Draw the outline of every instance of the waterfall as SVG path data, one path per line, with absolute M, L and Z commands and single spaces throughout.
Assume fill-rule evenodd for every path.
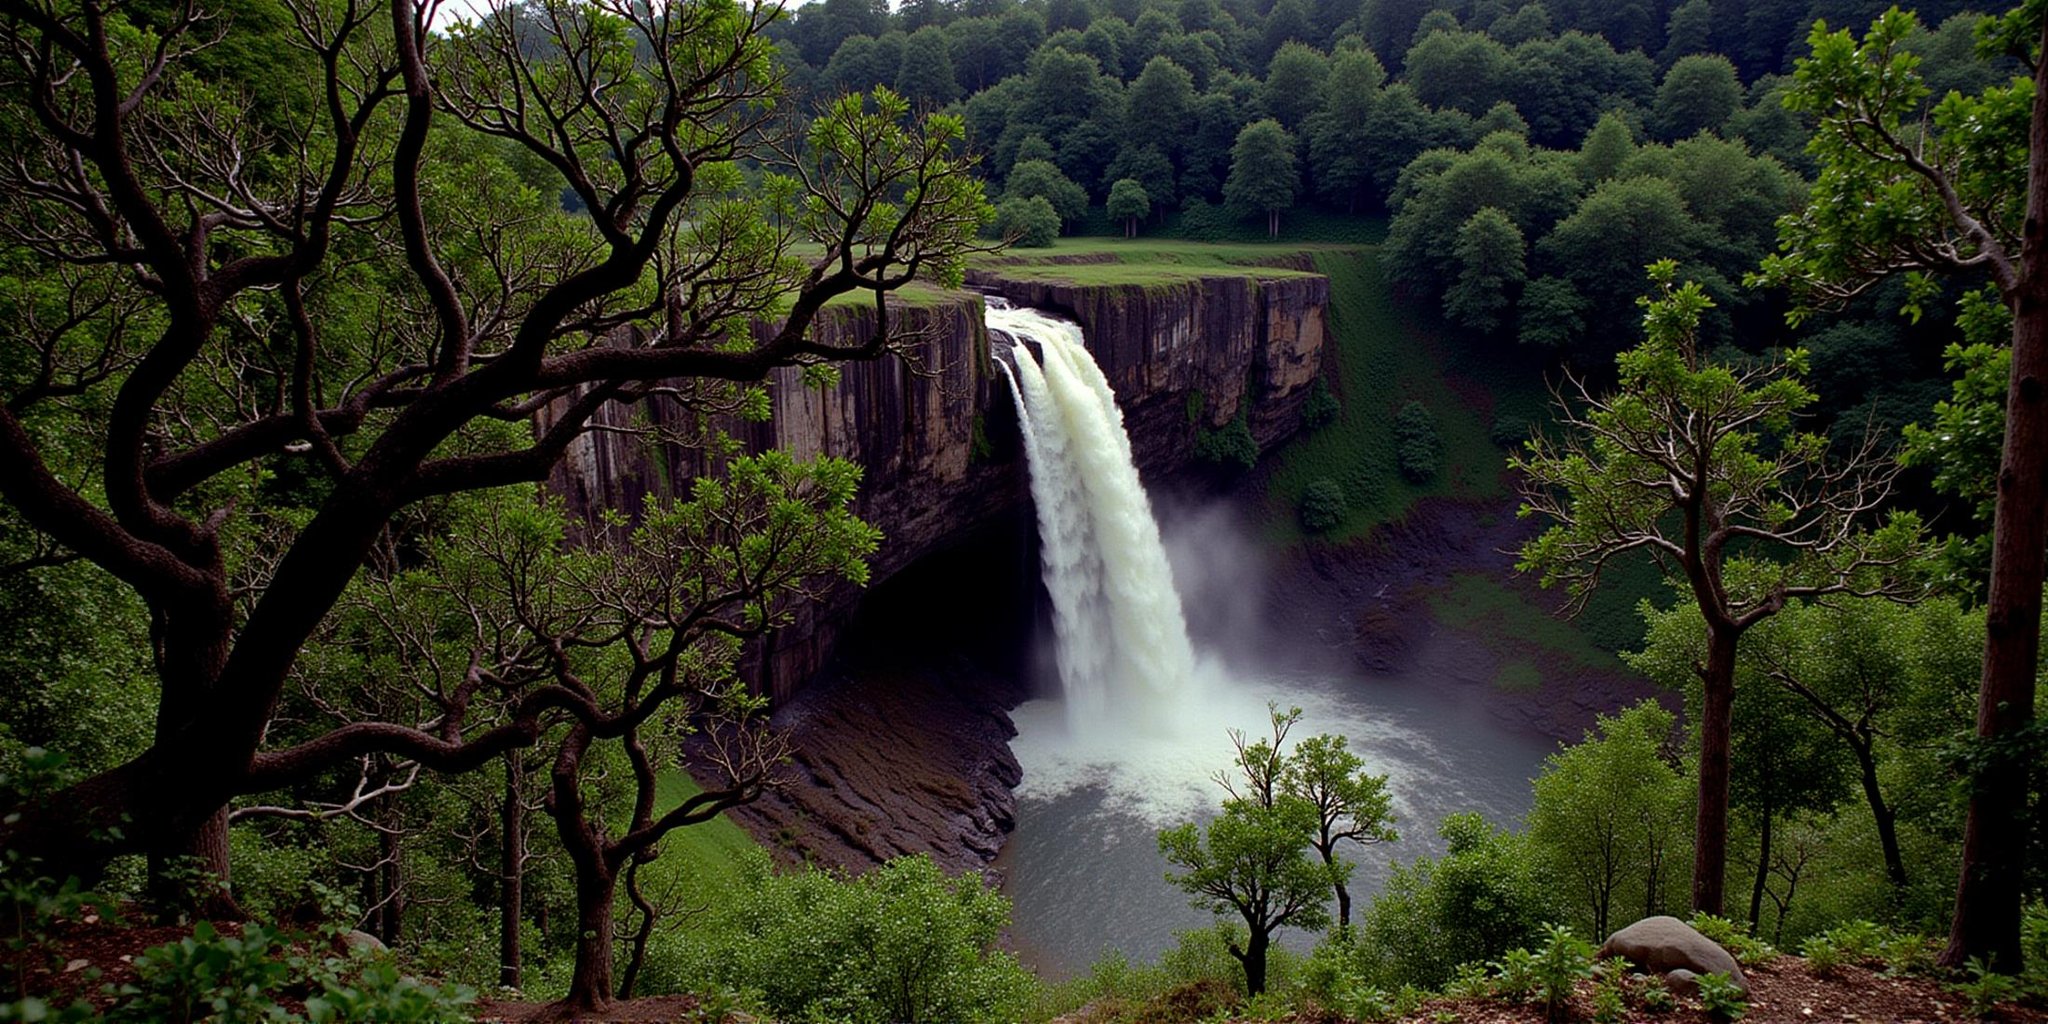
M 1138 474 L 1113 391 L 1085 345 L 1079 326 L 990 298 L 986 315 L 987 326 L 1014 337 L 1014 370 L 999 362 L 1010 381 L 1024 440 L 1040 534 L 1043 578 L 1053 604 L 1057 658 L 1069 734 L 1077 738 L 1125 736 L 1133 730 L 1161 737 L 1177 733 L 1198 685 L 1196 660 L 1159 530 Z M 1036 358 L 1024 341 L 1037 344 Z

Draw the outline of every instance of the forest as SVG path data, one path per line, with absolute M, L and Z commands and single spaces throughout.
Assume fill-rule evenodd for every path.
M 0 0 L 0 956 L 0 1021 L 490 1020 L 947 1022 L 2048 1020 L 2048 739 L 2037 682 L 2048 531 L 2048 7 L 1751 0 L 820 0 L 789 8 L 746 0 Z M 969 802 L 996 846 L 1031 827 L 1033 702 L 1080 677 L 1089 651 L 1115 686 L 1148 671 L 1238 717 L 1201 723 L 1200 806 L 1135 824 L 1144 877 L 1202 920 L 1150 948 L 1054 949 L 1022 920 L 1033 848 L 827 857 L 806 836 L 872 852 L 920 823 L 868 827 L 830 771 Z M 1550 724 L 1496 806 L 1444 775 L 1404 771 L 1320 697 L 1207 679 L 1212 641 L 1169 513 L 1187 503 L 1233 510 L 1273 579 L 1207 580 L 1231 622 L 1262 601 L 1344 615 L 1328 685 L 1361 687 L 1445 625 L 1486 653 L 1479 700 Z M 854 680 L 991 706 L 997 800 L 925 747 L 981 748 L 913 719 L 864 737 L 821 710 Z M 1015 601 L 984 565 L 928 594 L 901 580 L 994 538 L 1025 580 Z M 1463 529 L 1472 550 L 1379 610 L 1388 564 Z M 1625 929 L 1667 920 L 1708 951 L 1681 972 L 1627 946 Z M 1172 303 L 1257 325 L 1112 335 Z M 995 300 L 1025 284 L 1076 327 L 1071 339 Z M 902 454 L 958 433 L 952 477 Z M 1113 729 L 1114 765 L 1148 767 L 1155 748 Z M 1140 599 L 1174 644 L 1132 638 Z M 846 741 L 905 750 L 863 767 Z

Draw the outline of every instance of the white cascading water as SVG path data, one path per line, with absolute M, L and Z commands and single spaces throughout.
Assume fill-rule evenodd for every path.
M 1104 731 L 1172 734 L 1197 683 L 1196 661 L 1168 558 L 1136 467 L 1114 393 L 1086 347 L 1079 326 L 991 298 L 987 315 L 988 327 L 1037 344 L 1038 358 L 1021 342 L 1013 348 L 1015 370 L 1011 382 L 1021 424 L 1040 531 L 1044 581 L 1052 598 L 1059 668 L 1070 734 L 1081 736 Z

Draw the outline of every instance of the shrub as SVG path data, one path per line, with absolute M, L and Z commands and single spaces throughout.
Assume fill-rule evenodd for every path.
M 1302 527 L 1312 533 L 1323 533 L 1343 522 L 1347 506 L 1346 497 L 1340 484 L 1332 478 L 1325 477 L 1316 479 L 1305 488 L 1300 501 L 1299 517 Z
M 1741 991 L 1727 974 L 1713 972 L 1698 977 L 1700 999 L 1703 1007 L 1712 1019 L 1724 1021 L 1740 1020 L 1747 1012 L 1747 1002 Z
M 1824 977 L 1834 975 L 1848 958 L 1842 949 L 1831 940 L 1827 934 L 1809 936 L 1800 946 L 1800 953 L 1806 959 L 1808 967 L 1814 974 Z
M 1050 247 L 1059 235 L 1060 219 L 1052 204 L 1043 197 L 1035 196 L 1007 199 L 998 206 L 995 226 L 1000 236 L 1014 239 L 1014 244 L 1020 247 Z
M 1647 975 L 1640 981 L 1636 994 L 1638 1003 L 1647 1011 L 1658 1013 L 1668 1012 L 1676 1007 L 1676 1001 L 1666 981 L 1661 976 Z
M 1199 431 L 1195 442 L 1194 453 L 1198 460 L 1232 473 L 1247 472 L 1255 466 L 1259 457 L 1259 448 L 1249 429 L 1246 417 L 1241 407 L 1239 413 L 1227 426 L 1215 430 L 1203 429 Z
M 1551 892 L 1525 836 L 1496 829 L 1477 813 L 1447 816 L 1437 832 L 1448 843 L 1444 856 L 1395 867 L 1359 924 L 1361 973 L 1371 982 L 1386 988 L 1406 984 L 1435 988 L 1450 980 L 1463 964 L 1500 958 L 1513 948 L 1530 946 L 1540 940 L 1543 923 L 1557 916 Z
M 1442 445 L 1436 429 L 1433 415 L 1420 402 L 1410 401 L 1399 410 L 1393 423 L 1399 472 L 1412 483 L 1424 483 L 1434 478 L 1438 471 L 1442 456 Z
M 1342 410 L 1340 404 L 1324 379 L 1319 376 L 1312 381 L 1302 408 L 1302 421 L 1305 426 L 1312 429 L 1323 427 L 1334 421 Z
M 998 935 L 1008 923 L 1010 903 L 977 875 L 947 878 L 927 856 L 898 858 L 869 873 L 850 879 L 813 868 L 777 875 L 761 854 L 746 865 L 739 891 L 720 904 L 720 916 L 682 943 L 687 987 L 758 987 L 764 1007 L 775 1017 L 807 1019 L 820 1016 L 858 1022 L 900 1020 L 997 1021 L 1017 1020 L 1036 995 L 1031 978 L 1011 955 L 995 948 Z
M 369 1020 L 401 1022 L 459 1020 L 474 994 L 463 987 L 438 988 L 402 976 L 390 961 L 367 955 L 348 960 L 295 953 L 290 935 L 258 924 L 246 925 L 238 936 L 223 935 L 210 922 L 200 921 L 186 938 L 147 950 L 134 961 L 138 982 L 120 987 L 106 1019 L 117 1022 L 245 1021 L 287 1018 L 277 1000 L 286 993 L 315 993 L 304 999 L 307 1018 L 316 1023 Z
M 1530 424 L 1525 418 L 1508 414 L 1497 414 L 1491 426 L 1490 439 L 1496 446 L 1509 449 L 1519 449 L 1522 444 L 1530 438 Z

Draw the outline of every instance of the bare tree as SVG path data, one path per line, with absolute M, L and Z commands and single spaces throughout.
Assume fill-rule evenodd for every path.
M 632 723 L 566 683 L 525 690 L 488 729 L 472 729 L 462 701 L 492 683 L 462 677 L 446 688 L 450 711 L 435 721 L 355 721 L 280 749 L 266 748 L 271 720 L 298 657 L 402 510 L 428 499 L 540 479 L 603 407 L 653 396 L 680 402 L 727 393 L 777 366 L 881 355 L 892 343 L 887 294 L 921 275 L 953 276 L 987 210 L 947 117 L 916 119 L 889 93 L 835 102 L 803 131 L 777 118 L 778 80 L 763 31 L 778 9 L 691 1 L 511 5 L 435 32 L 436 0 L 286 0 L 297 63 L 236 73 L 196 60 L 227 28 L 195 0 L 159 7 L 115 0 L 0 0 L 0 75 L 10 152 L 0 163 L 0 244 L 69 286 L 70 296 L 5 333 L 12 367 L 0 411 L 0 495 L 53 549 L 93 562 L 138 593 L 150 612 L 162 701 L 149 749 L 0 829 L 0 843 L 83 867 L 124 851 L 196 856 L 225 878 L 227 804 L 377 752 L 440 772 L 468 770 L 536 740 L 547 715 L 570 715 L 593 739 L 622 737 Z M 302 514 L 259 531 L 241 480 L 290 457 L 318 483 Z M 875 331 L 846 344 L 822 341 L 810 329 L 828 300 L 859 291 L 873 298 Z M 249 90 L 275 76 L 302 76 L 311 103 L 263 108 Z M 537 188 L 505 172 L 497 154 L 517 152 L 554 182 Z M 535 437 L 515 428 L 549 405 L 557 411 Z M 554 192 L 572 195 L 578 214 L 560 211 Z M 740 161 L 768 170 L 749 185 Z M 777 325 L 757 341 L 750 323 Z
M 1650 268 L 1657 294 L 1645 302 L 1648 341 L 1619 357 L 1619 392 L 1597 397 L 1574 379 L 1572 396 L 1559 395 L 1561 437 L 1536 436 L 1510 464 L 1524 474 L 1522 516 L 1540 515 L 1554 524 L 1522 548 L 1519 570 L 1540 572 L 1544 585 L 1566 584 L 1576 613 L 1615 557 L 1643 551 L 1689 587 L 1707 627 L 1706 655 L 1697 669 L 1704 684 L 1693 890 L 1694 909 L 1721 914 L 1726 874 L 1730 732 L 1738 641 L 1745 631 L 1799 597 L 1838 593 L 1905 597 L 1921 590 L 1905 573 L 1918 549 L 1918 522 L 1901 515 L 1880 530 L 1867 529 L 1899 470 L 1870 437 L 1844 460 L 1828 460 L 1825 439 L 1792 430 L 1792 417 L 1816 397 L 1799 381 L 1803 352 L 1742 367 L 1710 364 L 1696 350 L 1697 319 L 1712 304 L 1696 284 L 1674 285 L 1675 266 L 1667 260 Z

